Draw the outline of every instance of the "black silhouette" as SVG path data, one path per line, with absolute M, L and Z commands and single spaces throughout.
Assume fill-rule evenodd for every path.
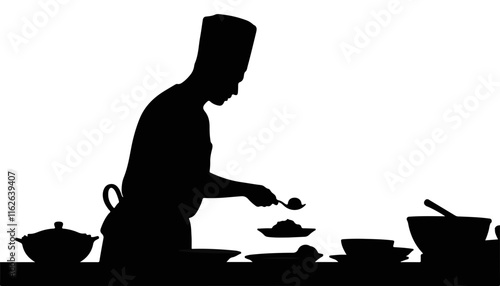
M 26 255 L 36 263 L 78 263 L 85 259 L 91 251 L 94 241 L 98 239 L 98 236 L 93 237 L 89 235 L 62 228 L 63 224 L 62 222 L 55 222 L 54 224 L 55 228 L 41 231 L 36 233 L 23 236 L 21 239 L 17 238 L 14 239 L 22 244 Z
M 453 214 L 447 210 L 428 199 L 427 198 L 424 202 L 425 205 L 434 210 L 440 213 L 446 217 L 451 218 L 456 218 L 456 215 Z
M 380 264 L 384 264 L 399 263 L 408 259 L 408 256 L 402 256 L 396 255 L 392 253 L 388 253 L 388 255 L 372 257 L 367 257 L 361 258 L 348 255 L 331 255 L 328 257 L 335 259 L 340 263 L 357 264 L 368 264 L 370 265 L 375 263 Z
M 296 223 L 291 220 L 287 219 L 288 220 L 278 222 L 271 228 L 259 228 L 258 230 L 266 236 L 269 237 L 275 237 L 279 238 L 290 237 L 303 237 L 307 236 L 312 233 L 316 229 L 310 228 L 302 228 L 302 226 Z
M 359 257 L 363 257 L 375 255 L 383 255 L 391 252 L 394 248 L 394 240 L 374 239 L 342 239 L 341 243 L 344 250 L 347 255 Z
M 458 276 L 462 277 L 463 283 L 470 285 L 493 285 L 499 282 L 500 268 L 499 262 L 500 258 L 500 252 L 498 252 L 498 240 L 491 242 L 486 241 L 491 219 L 474 217 L 465 217 L 457 216 L 433 202 L 429 200 L 425 200 L 424 204 L 429 207 L 445 216 L 431 216 L 409 217 L 407 219 L 411 234 L 415 243 L 422 253 L 421 258 L 421 263 L 427 268 L 437 268 L 443 273 L 452 273 Z
M 186 260 L 188 260 L 191 265 L 199 265 L 203 267 L 210 265 L 225 263 L 231 258 L 242 253 L 239 251 L 228 250 L 210 249 L 190 249 L 186 250 L 180 250 L 180 252 L 186 256 Z
M 383 264 L 392 263 L 398 263 L 408 259 L 408 256 L 414 249 L 406 248 L 394 247 L 394 241 L 390 240 L 376 239 L 343 239 L 341 242 L 346 255 L 331 255 L 330 257 L 341 263 L 358 264 L 368 264 L 379 263 Z
M 409 217 L 407 218 L 411 234 L 416 245 L 422 252 L 427 261 L 433 260 L 442 261 L 448 260 L 453 261 L 476 257 L 480 250 L 484 245 L 489 229 L 491 219 L 471 217 L 458 217 L 438 206 L 429 200 L 426 200 L 424 204 L 442 213 L 446 216 L 428 217 Z
M 255 263 L 266 263 L 271 264 L 270 266 L 278 264 L 283 264 L 287 265 L 300 264 L 305 260 L 307 260 L 310 262 L 315 262 L 324 255 L 319 253 L 313 246 L 307 245 L 303 245 L 298 248 L 296 252 L 290 253 L 276 253 L 256 254 L 248 255 L 244 257 L 248 259 Z
M 279 200 L 277 201 L 287 208 L 293 210 L 298 210 L 304 207 L 306 205 L 301 203 L 300 199 L 296 198 L 291 198 L 288 203 L 289 204 L 286 204 L 283 202 Z
M 192 74 L 182 83 L 175 85 L 157 96 L 145 109 L 137 126 L 126 172 L 122 184 L 123 195 L 115 184 L 106 186 L 103 193 L 104 202 L 110 211 L 101 228 L 104 239 L 99 263 L 79 263 L 89 254 L 94 241 L 98 238 L 64 229 L 59 221 L 55 228 L 28 235 L 16 241 L 21 242 L 26 253 L 35 263 L 0 262 L 0 285 L 300 285 L 466 285 L 495 286 L 500 284 L 500 250 L 499 239 L 486 241 L 491 219 L 457 216 L 428 200 L 424 203 L 445 216 L 407 217 L 410 233 L 422 254 L 420 263 L 404 262 L 413 249 L 396 247 L 393 240 L 363 239 L 344 239 L 341 243 L 347 255 L 330 255 L 330 262 L 316 262 L 322 255 L 311 246 L 303 245 L 295 252 L 245 255 L 251 262 L 226 263 L 241 252 L 233 250 L 192 249 L 190 219 L 195 214 L 204 198 L 244 196 L 257 206 L 269 206 L 279 202 L 271 191 L 262 186 L 227 180 L 210 173 L 210 156 L 212 148 L 209 133 L 209 121 L 202 107 L 207 101 L 220 106 L 233 94 L 238 94 L 238 83 L 242 80 L 248 64 L 256 31 L 256 27 L 247 21 L 226 15 L 216 15 L 204 18 L 197 57 Z M 315 229 L 304 229 L 289 220 L 284 222 L 285 228 L 259 229 L 264 235 L 276 237 L 306 236 Z M 295 197 L 285 206 L 291 209 L 301 209 L 304 205 Z M 108 194 L 110 189 L 114 189 L 119 201 L 115 208 L 109 201 Z M 500 239 L 500 225 L 494 230 Z
M 238 83 L 242 81 L 249 61 L 256 31 L 256 27 L 248 21 L 225 15 L 215 15 L 203 18 L 198 54 L 192 73 L 183 83 L 175 85 L 154 98 L 141 115 L 134 137 L 127 169 L 122 184 L 123 197 L 106 218 L 101 229 L 104 238 L 100 260 L 103 264 L 115 267 L 126 266 L 135 266 L 145 261 L 154 266 L 166 266 L 165 258 L 181 261 L 187 256 L 182 250 L 191 249 L 191 229 L 189 218 L 195 215 L 204 197 L 218 198 L 223 197 L 246 196 L 255 206 L 269 206 L 278 202 L 272 192 L 263 186 L 227 180 L 210 173 L 210 158 L 212 147 L 209 130 L 209 120 L 203 108 L 207 101 L 220 106 L 233 95 L 238 95 Z M 148 244 L 153 245 L 154 249 L 146 250 L 136 241 L 141 233 L 148 235 Z

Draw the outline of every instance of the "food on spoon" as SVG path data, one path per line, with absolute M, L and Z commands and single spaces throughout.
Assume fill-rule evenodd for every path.
M 292 208 L 301 208 L 303 206 L 300 200 L 301 199 L 295 198 L 291 198 L 288 203 L 288 206 Z

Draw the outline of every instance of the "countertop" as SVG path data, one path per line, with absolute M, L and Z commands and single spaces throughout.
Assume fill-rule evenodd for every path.
M 500 268 L 498 263 L 476 261 L 462 262 L 453 265 L 429 264 L 414 262 L 410 262 L 387 265 L 374 262 L 369 264 L 359 265 L 331 262 L 305 262 L 301 265 L 295 264 L 290 265 L 277 263 L 269 264 L 259 264 L 248 262 L 232 262 L 215 264 L 211 263 L 195 265 L 180 266 L 171 261 L 161 266 L 149 266 L 147 262 L 140 263 L 149 271 L 146 275 L 127 268 L 117 269 L 108 269 L 97 263 L 59 264 L 41 264 L 29 262 L 13 263 L 4 262 L 0 264 L 1 273 L 0 280 L 0 285 L 113 285 L 117 286 L 148 285 L 303 285 L 438 285 L 442 286 L 475 285 L 500 285 Z

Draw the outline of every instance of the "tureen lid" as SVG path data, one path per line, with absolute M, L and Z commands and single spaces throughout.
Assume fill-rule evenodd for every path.
M 73 239 L 96 239 L 99 237 L 91 237 L 91 235 L 81 233 L 71 230 L 63 228 L 63 223 L 59 221 L 54 223 L 54 229 L 49 229 L 43 230 L 36 233 L 30 234 L 23 237 L 23 241 L 25 238 L 29 239 L 46 240 L 57 240 L 64 239 L 62 240 Z

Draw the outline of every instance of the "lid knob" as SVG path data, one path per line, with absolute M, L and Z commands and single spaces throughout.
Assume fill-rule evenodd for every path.
M 55 229 L 62 229 L 63 223 L 59 221 L 54 223 Z

